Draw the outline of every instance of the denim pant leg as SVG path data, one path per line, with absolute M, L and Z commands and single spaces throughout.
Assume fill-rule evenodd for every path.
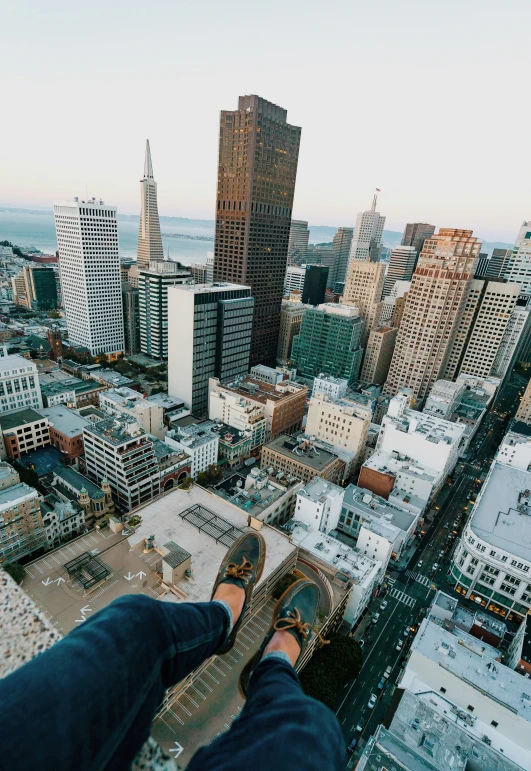
M 187 771 L 233 771 L 237 769 L 251 769 L 255 771 L 292 771 L 299 768 L 308 771 L 340 771 L 346 764 L 345 745 L 337 718 L 324 704 L 305 695 L 294 668 L 286 661 L 276 657 L 267 657 L 257 666 L 250 683 L 246 704 L 227 732 L 196 752 L 187 767 Z
M 180 681 L 216 651 L 226 638 L 231 622 L 229 610 L 219 603 L 178 603 L 158 601 L 141 595 L 131 595 L 120 598 L 90 618 L 55 645 L 0 681 L 0 703 L 3 709 L 0 724 L 0 769 L 23 771 L 72 771 L 124 770 L 129 768 L 137 752 L 150 734 L 151 722 L 167 688 Z

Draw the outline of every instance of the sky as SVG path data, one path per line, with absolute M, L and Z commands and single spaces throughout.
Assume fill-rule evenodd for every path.
M 531 102 L 529 93 L 531 6 L 530 0 L 346 0 L 254 0 L 93 0 L 89 3 L 57 0 L 0 0 L 2 71 L 0 78 L 0 206 L 51 206 L 53 201 L 94 195 L 118 206 L 121 213 L 138 213 L 145 140 L 149 136 L 161 214 L 210 219 L 214 217 L 219 110 L 236 108 L 239 94 L 255 93 L 288 109 L 288 122 L 303 127 L 293 215 L 314 225 L 352 226 L 357 212 L 369 208 L 375 188 L 381 188 L 378 210 L 386 216 L 386 228 L 400 230 L 407 221 L 424 221 L 443 227 L 468 227 L 485 239 L 513 242 L 522 220 L 531 218 Z

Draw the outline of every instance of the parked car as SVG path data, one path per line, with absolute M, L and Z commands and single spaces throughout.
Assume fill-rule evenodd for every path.
M 396 650 L 399 651 L 401 650 L 403 645 L 403 641 L 402 640 L 398 640 L 396 647 Z
M 392 667 L 389 665 L 386 669 L 384 673 L 383 677 L 387 679 L 390 675 L 392 671 Z
M 358 639 L 358 643 L 361 648 L 363 648 L 365 644 L 365 640 L 364 639 L 360 639 L 359 641 Z
M 378 687 L 379 690 L 383 690 L 384 687 L 386 682 L 386 678 L 382 676 L 382 677 L 379 682 L 377 687 Z
M 373 709 L 377 701 L 377 695 L 375 694 L 371 694 L 368 704 L 369 709 Z
M 438 570 L 439 566 L 437 562 L 433 564 L 432 568 L 432 572 L 434 573 Z
M 355 731 L 361 733 L 363 730 L 364 724 L 360 721 L 356 726 Z
M 445 523 L 444 526 L 445 529 L 449 529 L 449 523 Z
M 350 754 L 353 752 L 357 744 L 357 738 L 353 738 L 347 748 L 347 752 Z
M 422 560 L 417 563 L 417 568 L 420 569 L 422 568 L 423 562 Z
M 408 637 L 410 632 L 410 627 L 408 626 L 410 625 L 406 626 L 403 632 L 403 636 L 406 637 Z
M 378 612 L 374 613 L 374 614 L 372 618 L 372 623 L 375 624 L 377 623 L 380 617 L 380 615 Z
M 439 558 L 442 558 L 443 557 L 445 552 L 443 551 L 445 550 L 440 550 L 439 553 Z
M 385 610 L 388 604 L 388 603 L 385 599 L 380 605 L 380 610 L 383 611 Z

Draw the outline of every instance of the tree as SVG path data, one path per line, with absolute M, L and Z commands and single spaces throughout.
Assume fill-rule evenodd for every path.
M 181 489 L 186 490 L 190 489 L 193 485 L 193 481 L 192 477 L 187 476 L 178 486 Z
M 14 563 L 10 564 L 7 564 L 3 566 L 5 570 L 17 584 L 21 584 L 25 576 L 25 570 L 23 566 L 18 563 Z
M 61 315 L 59 311 L 55 309 L 53 309 L 49 311 L 48 316 L 49 318 L 56 319 L 61 318 Z
M 28 468 L 17 461 L 12 461 L 8 460 L 15 469 L 19 475 L 21 482 L 25 483 L 29 486 L 34 488 L 43 494 L 45 494 L 36 471 L 32 468 Z
M 361 649 L 358 643 L 353 639 L 333 632 L 329 637 L 330 643 L 322 647 L 317 651 L 301 674 L 301 684 L 306 694 L 321 701 L 331 708 L 335 708 L 338 694 L 345 682 L 356 677 L 361 669 L 363 658 Z
M 221 481 L 222 476 L 222 472 L 220 467 L 216 464 L 210 464 L 204 472 L 200 472 L 197 476 L 197 483 L 202 486 L 205 487 L 211 486 Z

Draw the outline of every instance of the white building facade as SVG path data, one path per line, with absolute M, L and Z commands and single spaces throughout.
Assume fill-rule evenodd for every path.
M 294 515 L 294 519 L 307 525 L 310 530 L 320 531 L 326 534 L 336 529 L 339 519 L 345 490 L 338 486 L 319 477 L 315 477 L 312 481 L 306 484 L 303 489 L 298 492 Z
M 170 430 L 165 438 L 165 442 L 171 447 L 185 452 L 191 459 L 191 476 L 194 480 L 199 473 L 203 472 L 211 465 L 216 463 L 218 458 L 219 440 L 218 427 L 211 421 L 204 422 Z
M 219 421 L 241 431 L 249 431 L 251 435 L 251 450 L 257 449 L 264 444 L 266 437 L 266 419 L 263 406 L 225 388 L 214 377 L 209 380 L 209 419 L 215 421 Z
M 26 408 L 38 409 L 43 407 L 42 397 L 36 365 L 32 361 L 21 356 L 7 354 L 7 347 L 3 346 L 0 350 L 0 413 L 11 412 Z

